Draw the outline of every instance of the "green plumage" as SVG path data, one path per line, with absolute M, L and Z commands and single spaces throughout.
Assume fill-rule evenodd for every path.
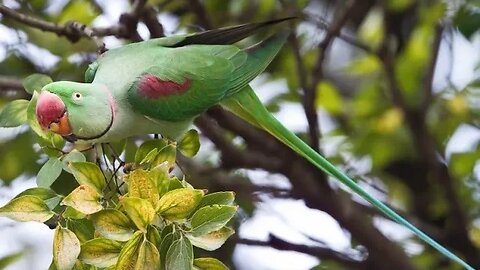
M 259 44 L 243 50 L 231 44 L 252 34 L 261 28 L 283 20 L 267 22 L 214 30 L 192 35 L 162 38 L 128 45 L 109 51 L 90 66 L 86 73 L 86 80 L 91 91 L 81 94 L 90 95 L 99 89 L 106 89 L 114 99 L 115 107 L 115 117 L 110 129 L 103 136 L 97 136 L 93 133 L 89 142 L 101 142 L 119 139 L 136 134 L 151 133 L 160 133 L 167 136 L 176 137 L 189 126 L 196 116 L 210 107 L 219 103 L 245 120 L 267 131 L 320 169 L 337 179 L 392 219 L 403 225 L 440 252 L 469 270 L 473 268 L 436 242 L 363 189 L 354 181 L 330 163 L 277 121 L 260 102 L 248 84 L 253 79 L 265 69 L 286 41 L 287 35 L 284 31 L 277 34 Z M 152 98 L 141 93 L 140 81 L 146 75 L 153 75 L 160 80 L 182 85 L 187 79 L 190 83 L 184 92 Z M 45 90 L 58 94 L 66 104 L 69 115 L 86 113 L 88 106 L 71 105 L 71 91 L 79 91 L 72 83 L 58 82 L 46 86 Z M 70 121 L 74 132 L 88 129 Z M 97 109 L 97 114 L 107 113 L 110 107 L 103 110 Z M 63 85 L 63 90 L 57 89 Z M 98 127 L 97 134 L 102 129 Z

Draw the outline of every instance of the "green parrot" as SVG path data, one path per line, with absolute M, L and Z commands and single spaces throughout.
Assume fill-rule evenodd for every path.
M 289 31 L 281 31 L 256 45 L 243 49 L 232 44 L 245 38 L 268 26 L 287 20 L 292 18 L 284 18 L 276 20 L 217 29 L 194 34 L 165 37 L 126 45 L 106 52 L 90 65 L 85 74 L 86 83 L 63 81 L 50 83 L 43 88 L 37 100 L 36 115 L 41 126 L 61 135 L 70 142 L 98 143 L 113 141 L 136 135 L 158 133 L 172 139 L 179 137 L 190 127 L 197 116 L 212 106 L 219 104 L 254 125 L 265 130 L 323 171 L 337 179 L 393 220 L 405 226 L 420 238 L 443 254 L 467 269 L 474 270 L 467 263 L 442 246 L 363 189 L 353 180 L 312 149 L 273 117 L 261 103 L 248 83 L 265 70 L 284 44 L 288 36 Z

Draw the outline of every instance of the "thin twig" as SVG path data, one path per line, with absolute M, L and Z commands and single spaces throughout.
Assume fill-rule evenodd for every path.
M 346 254 L 336 251 L 326 247 L 304 245 L 292 243 L 284 240 L 274 235 L 270 234 L 267 241 L 242 238 L 237 238 L 236 242 L 240 244 L 270 247 L 280 250 L 290 251 L 294 251 L 302 253 L 311 255 L 321 259 L 332 259 L 340 262 L 344 265 L 348 267 L 348 269 L 364 269 L 363 262 L 350 257 Z
M 442 39 L 444 27 L 439 24 L 435 28 L 435 33 L 433 43 L 431 49 L 432 54 L 430 60 L 424 79 L 423 84 L 424 95 L 422 101 L 422 105 L 420 106 L 423 110 L 427 110 L 431 101 L 433 90 L 433 79 L 435 71 L 437 64 L 438 55 L 440 50 L 439 50 Z

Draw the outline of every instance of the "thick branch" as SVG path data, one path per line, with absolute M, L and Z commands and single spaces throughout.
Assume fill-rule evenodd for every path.
M 0 76 L 0 91 L 6 91 L 10 90 L 17 91 L 23 91 L 24 89 L 21 81 L 17 79 L 3 76 Z

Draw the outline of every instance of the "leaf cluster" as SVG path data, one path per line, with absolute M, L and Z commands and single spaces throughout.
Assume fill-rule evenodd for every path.
M 83 153 L 75 149 L 65 152 L 65 143 L 61 137 L 41 129 L 35 117 L 34 109 L 38 90 L 51 81 L 50 77 L 35 74 L 27 78 L 24 84 L 27 91 L 33 95 L 31 100 L 16 100 L 6 106 L 0 115 L 0 125 L 5 126 L 16 126 L 27 123 L 37 135 L 37 141 L 49 158 L 37 174 L 38 187 L 25 190 L 0 208 L 0 215 L 18 221 L 34 221 L 44 223 L 55 229 L 53 245 L 53 259 L 50 269 L 203 269 L 228 269 L 222 262 L 213 258 L 194 258 L 193 246 L 209 251 L 218 249 L 235 231 L 226 226 L 236 213 L 237 207 L 233 205 L 234 192 L 221 192 L 206 194 L 205 190 L 193 188 L 185 179 L 180 180 L 170 173 L 176 162 L 177 150 L 187 156 L 195 156 L 200 146 L 198 133 L 193 130 L 186 133 L 178 144 L 165 139 L 146 140 L 136 151 L 133 163 L 126 166 L 124 175 L 116 170 L 110 178 L 100 164 L 89 162 Z M 75 189 L 65 196 L 55 192 L 51 186 L 63 171 L 72 174 L 78 185 Z

